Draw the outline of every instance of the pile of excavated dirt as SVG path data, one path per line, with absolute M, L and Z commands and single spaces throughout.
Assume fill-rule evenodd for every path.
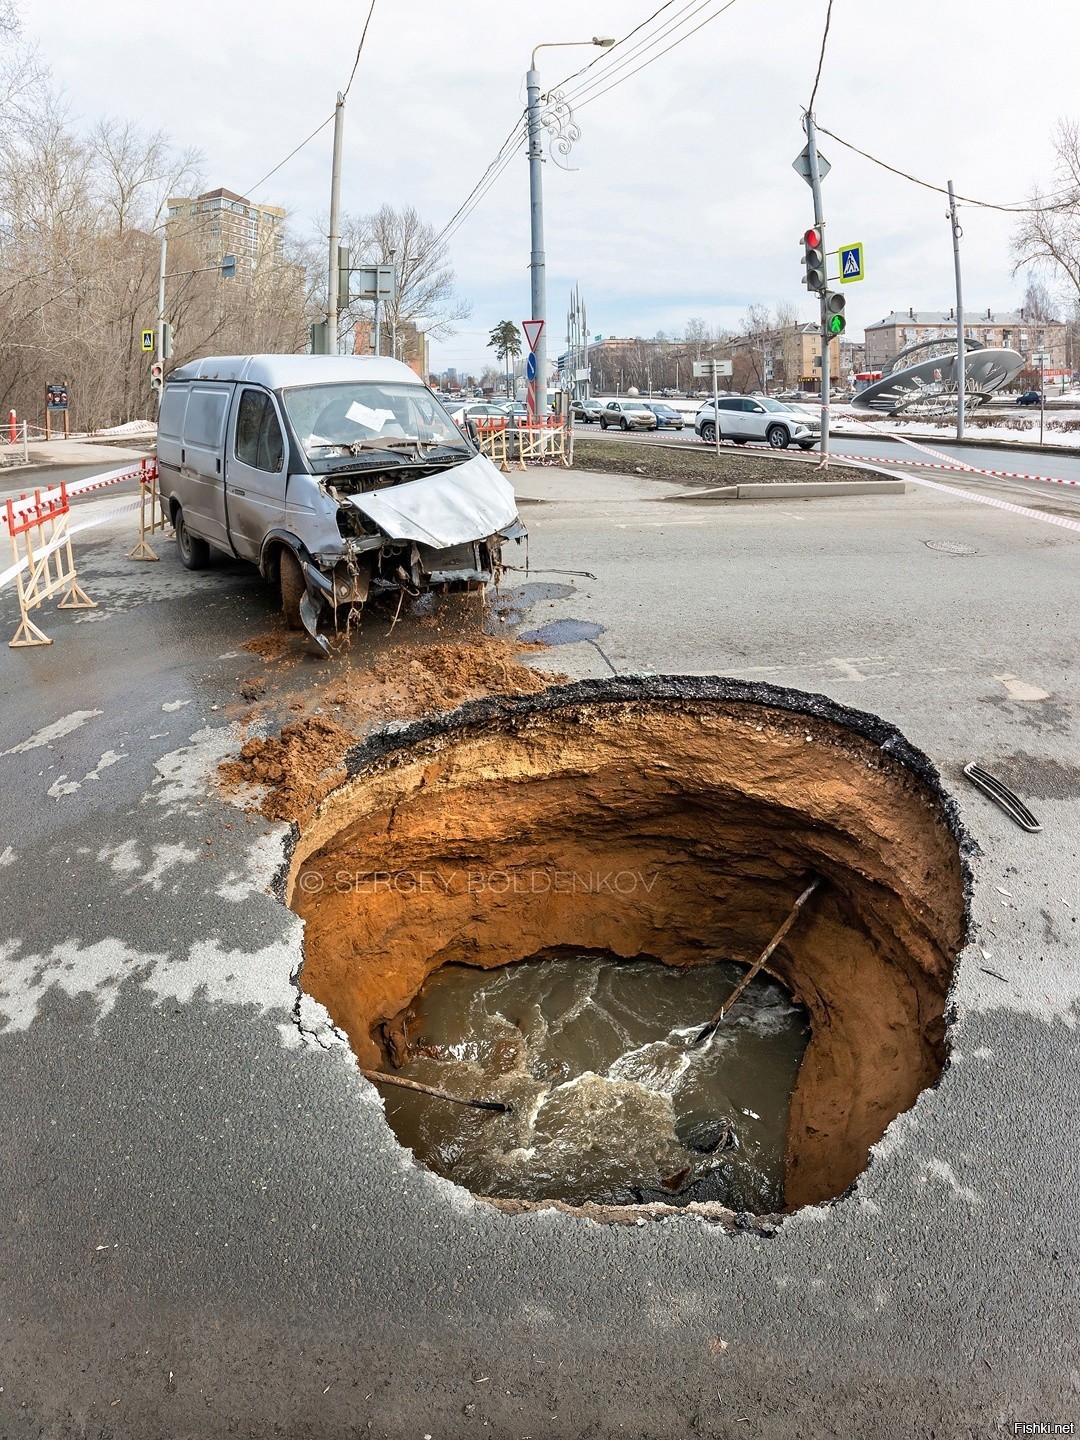
M 253 738 L 244 743 L 238 760 L 223 762 L 219 772 L 221 781 L 229 788 L 254 787 L 267 791 L 259 808 L 271 820 L 287 820 L 310 811 L 343 777 L 340 762 L 355 737 L 337 723 L 324 717 L 314 716 L 285 725 L 278 736 Z
M 258 806 L 269 820 L 298 819 L 309 813 L 339 779 L 345 753 L 358 738 L 391 719 L 412 718 L 454 708 L 466 700 L 491 695 L 533 695 L 565 677 L 531 670 L 517 658 L 523 652 L 544 650 L 542 645 L 525 645 L 481 632 L 464 641 L 393 645 L 375 661 L 346 649 L 315 672 L 308 666 L 294 667 L 295 637 L 284 631 L 257 637 L 242 647 L 267 661 L 269 669 L 239 682 L 239 695 L 247 704 L 241 717 L 244 724 L 272 721 L 279 710 L 301 717 L 284 725 L 278 736 L 247 739 L 238 759 L 222 763 L 218 778 L 227 791 L 253 787 L 266 793 Z M 284 661 L 282 684 L 274 685 L 274 661 Z
M 304 988 L 325 1005 L 365 1068 L 390 1066 L 381 1036 L 442 964 L 497 967 L 552 950 L 603 951 L 687 968 L 722 957 L 750 964 L 776 929 L 812 873 L 826 882 L 767 968 L 808 1011 L 812 1033 L 791 1099 L 784 1188 L 789 1209 L 837 1196 L 856 1178 L 890 1122 L 939 1078 L 944 1063 L 946 998 L 965 928 L 965 876 L 955 825 L 930 766 L 890 727 L 812 696 L 759 704 L 766 687 L 688 678 L 584 682 L 448 721 L 422 721 L 409 733 L 374 738 L 353 759 L 354 774 L 302 827 L 289 874 L 289 903 L 306 920 Z

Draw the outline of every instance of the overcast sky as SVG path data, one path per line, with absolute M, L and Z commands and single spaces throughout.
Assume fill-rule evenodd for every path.
M 595 333 L 632 336 L 682 328 L 692 315 L 734 327 L 748 304 L 793 301 L 812 318 L 801 280 L 800 235 L 812 218 L 810 190 L 790 166 L 805 140 L 799 120 L 813 84 L 827 0 L 736 0 L 729 10 L 638 74 L 614 73 L 625 81 L 579 110 L 582 135 L 564 170 L 545 164 L 549 317 L 556 351 L 572 282 L 580 282 Z M 89 121 L 106 114 L 135 119 L 205 153 L 207 182 L 246 192 L 328 114 L 349 74 L 368 0 L 179 0 L 20 0 L 25 28 L 39 42 L 75 114 Z M 836 0 L 816 109 L 818 122 L 899 168 L 978 199 L 1015 204 L 1050 173 L 1052 128 L 1061 115 L 1079 115 L 1080 2 L 1045 0 L 1032 8 L 997 0 Z M 524 76 L 533 44 L 624 34 L 658 8 L 660 0 L 379 0 L 347 108 L 343 205 L 354 212 L 410 202 L 437 226 L 446 222 L 487 167 L 524 104 Z M 953 302 L 953 267 L 945 198 L 888 174 L 823 136 L 820 148 L 833 167 L 824 187 L 830 246 L 860 239 L 866 246 L 868 279 L 847 289 L 849 329 L 856 332 L 895 308 L 948 308 Z M 450 244 L 459 290 L 473 308 L 455 337 L 433 348 L 436 367 L 478 368 L 491 358 L 483 343 L 495 322 L 528 317 L 528 176 L 524 154 L 515 159 Z M 1012 216 L 968 207 L 963 213 L 964 299 L 970 312 L 1019 304 L 1025 280 L 1010 273 Z M 296 229 L 310 231 L 328 208 L 331 132 L 329 127 L 252 197 L 288 207 Z M 539 53 L 542 80 L 548 86 L 602 52 L 570 48 Z M 723 0 L 675 0 L 662 16 L 705 19 Z M 619 63 L 618 47 L 589 74 Z

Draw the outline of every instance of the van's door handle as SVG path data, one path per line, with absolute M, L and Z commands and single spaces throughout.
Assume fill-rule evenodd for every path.
M 233 487 L 229 493 L 242 498 L 246 498 L 245 495 L 245 491 L 241 489 Z
M 221 461 L 218 457 L 215 462 L 216 473 L 221 474 Z
M 181 461 L 181 465 L 183 465 L 185 461 L 186 455 L 185 449 L 182 448 L 180 456 Z

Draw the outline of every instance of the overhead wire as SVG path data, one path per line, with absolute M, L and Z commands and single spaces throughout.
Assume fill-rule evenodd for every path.
M 658 60 L 712 22 L 717 19 L 735 4 L 738 0 L 727 0 L 717 11 L 703 19 L 696 25 L 657 53 L 643 60 L 641 64 L 610 84 L 577 102 L 578 110 L 592 103 L 634 76 Z
M 342 94 L 343 99 L 347 97 L 357 70 L 375 6 L 377 0 L 371 0 L 370 6 L 360 39 L 349 80 Z
M 829 32 L 833 5 L 833 0 L 828 0 L 820 51 L 814 83 L 807 109 L 808 112 L 812 112 L 821 77 Z
M 570 81 L 599 65 L 599 70 L 581 85 L 571 88 L 566 98 L 571 101 L 604 83 L 608 77 L 629 65 L 656 44 L 710 4 L 714 0 L 683 0 L 680 9 L 673 15 L 668 17 L 652 33 L 644 35 L 627 50 L 620 49 L 630 37 L 629 33 L 584 68 L 552 88 L 561 92 Z M 650 19 L 634 29 L 640 30 L 661 12 L 657 11 Z M 616 55 L 616 49 L 622 52 Z
M 819 123 L 816 127 L 819 134 L 827 135 L 831 139 L 883 169 L 918 186 L 948 196 L 947 188 L 925 180 L 880 159 L 874 155 L 839 136 Z M 1030 204 L 1000 204 L 957 194 L 955 199 L 964 204 L 1005 213 L 1033 213 L 1039 210 L 1053 207 L 1056 203 L 1068 201 L 1076 204 L 1078 191 L 1074 188 L 1057 196 L 1048 197 L 1043 205 L 1037 206 Z
M 737 0 L 729 0 L 659 51 L 652 53 L 660 42 L 676 33 L 687 21 L 695 19 L 717 0 L 685 0 L 673 16 L 666 17 L 658 28 L 642 35 L 654 21 L 668 11 L 678 0 L 667 0 L 601 55 L 559 83 L 554 89 L 558 90 L 569 81 L 599 65 L 600 69 L 585 83 L 564 97 L 566 103 L 576 104 L 580 108 L 607 93 L 660 58 L 734 5 Z M 463 225 L 524 146 L 527 138 L 522 122 L 526 112 L 522 111 L 490 165 L 420 258 L 425 258 Z M 613 52 L 640 33 L 640 40 L 610 63 Z M 616 80 L 611 78 L 636 60 L 642 62 Z
M 335 117 L 332 111 L 323 121 L 282 160 L 243 193 L 250 195 L 255 192 L 318 135 Z M 346 86 L 341 95 L 343 100 L 347 96 L 355 77 L 375 6 L 377 0 L 372 0 L 362 32 L 351 72 Z

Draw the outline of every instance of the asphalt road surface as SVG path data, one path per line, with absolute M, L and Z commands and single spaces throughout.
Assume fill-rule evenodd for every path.
M 718 503 L 640 479 L 535 470 L 518 478 L 535 572 L 501 599 L 512 626 L 573 618 L 603 627 L 602 640 L 540 652 L 535 663 L 579 677 L 629 671 L 731 674 L 819 692 L 890 719 L 937 764 L 977 845 L 972 939 L 960 957 L 945 1076 L 890 1128 L 850 1195 L 792 1215 L 774 1237 L 728 1233 L 691 1217 L 623 1228 L 550 1212 L 508 1218 L 416 1166 L 386 1127 L 380 1099 L 332 1036 L 298 1027 L 301 924 L 269 891 L 289 836 L 225 801 L 212 784 L 216 763 L 240 743 L 227 709 L 262 662 L 238 647 L 271 624 L 275 601 L 250 568 L 223 560 L 193 576 L 165 546 L 156 565 L 130 562 L 131 518 L 81 538 L 82 581 L 101 609 L 44 614 L 51 648 L 0 652 L 0 1209 L 0 1435 L 7 1437 L 391 1437 L 395 1440 L 741 1437 L 988 1437 L 1011 1433 L 1013 1421 L 1080 1422 L 1080 1189 L 1076 1182 L 1080 1103 L 1078 531 L 921 486 L 889 497 Z M 1043 823 L 1026 835 L 962 779 L 971 758 L 1011 779 Z M 0 592 L 0 634 L 16 626 L 11 587 Z

